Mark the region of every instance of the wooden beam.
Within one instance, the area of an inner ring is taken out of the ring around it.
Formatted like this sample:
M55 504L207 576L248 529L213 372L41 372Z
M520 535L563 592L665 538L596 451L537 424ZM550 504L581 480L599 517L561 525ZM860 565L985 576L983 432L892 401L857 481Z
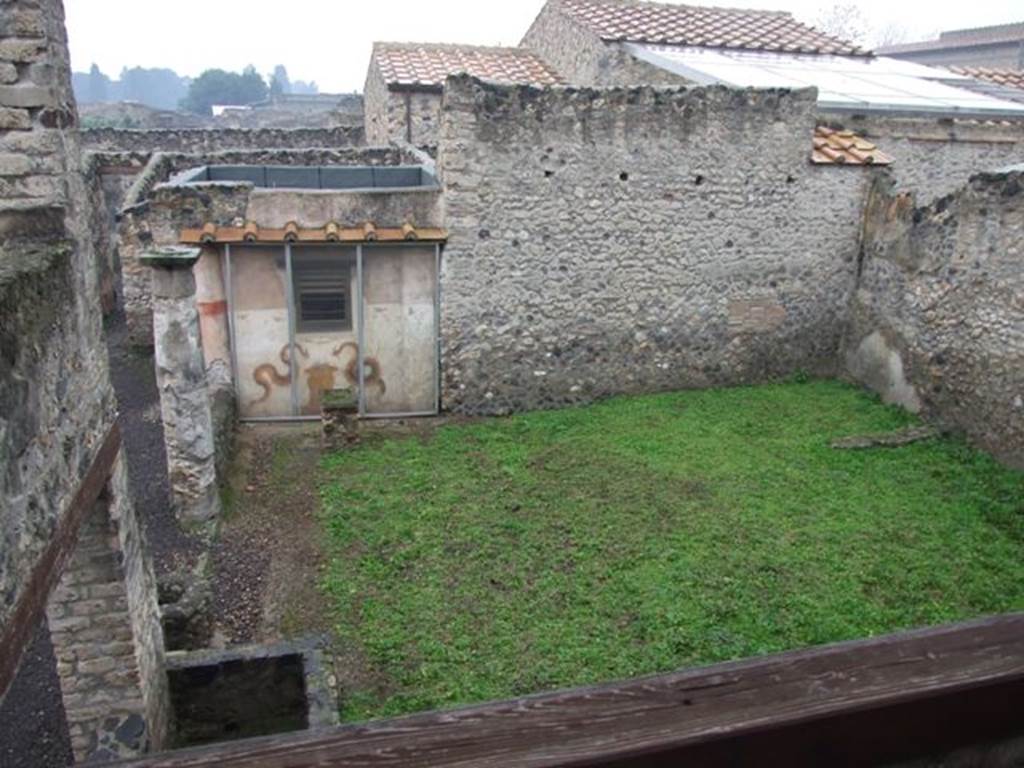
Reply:
M332 729L239 741L158 755L127 764L139 768L181 768L259 766L266 768L311 768L315 766L499 766L519 768L590 765L868 765L911 758L1024 733L1024 613L785 653L628 681Z
M4 695L14 678L23 653L43 617L48 600L77 544L81 525L94 506L112 473L121 445L120 429L115 422L107 433L68 508L58 519L54 534L37 561L8 621L0 634L0 699Z

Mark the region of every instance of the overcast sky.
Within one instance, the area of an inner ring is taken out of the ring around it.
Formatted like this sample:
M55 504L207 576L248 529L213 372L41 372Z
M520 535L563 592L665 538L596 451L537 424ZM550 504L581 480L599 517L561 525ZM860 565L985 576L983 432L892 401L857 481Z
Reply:
M324 92L361 91L372 40L387 40L516 45L544 2L537 0L65 0L73 69L84 72L95 61L106 74L116 78L123 66L168 67L191 77L212 66L237 71L251 63L263 74L284 63L292 80L315 80ZM861 0L853 3L876 32L893 26L904 31L908 40L928 39L940 30L1024 21L1024 4L1019 0L951 0L925 3L920 0ZM790 11L799 18L812 23L830 3L813 0L731 0L711 4Z

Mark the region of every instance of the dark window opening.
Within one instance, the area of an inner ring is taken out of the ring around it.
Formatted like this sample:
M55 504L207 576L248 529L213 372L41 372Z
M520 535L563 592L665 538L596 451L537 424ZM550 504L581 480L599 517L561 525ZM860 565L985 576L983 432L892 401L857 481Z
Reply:
M293 264L293 280L295 295L296 331L300 333L351 330L352 326L349 269L347 265L341 268L335 265L313 262L307 263L297 260Z

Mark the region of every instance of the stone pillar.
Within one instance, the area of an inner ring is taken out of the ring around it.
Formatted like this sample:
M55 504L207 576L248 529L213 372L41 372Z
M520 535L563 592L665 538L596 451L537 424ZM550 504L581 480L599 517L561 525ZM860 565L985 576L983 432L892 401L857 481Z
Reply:
M220 510L215 463L215 437L200 335L199 319L195 299L196 286L192 268L200 256L200 248L169 246L142 254L140 261L152 268L153 328L157 383L159 387L170 483L175 511L181 523L204 522L217 518Z
M125 758L164 748L170 709L163 640L152 565L146 553L144 535L128 493L123 459L119 459L105 491L81 526L76 549L48 603L47 610L73 752L77 761Z

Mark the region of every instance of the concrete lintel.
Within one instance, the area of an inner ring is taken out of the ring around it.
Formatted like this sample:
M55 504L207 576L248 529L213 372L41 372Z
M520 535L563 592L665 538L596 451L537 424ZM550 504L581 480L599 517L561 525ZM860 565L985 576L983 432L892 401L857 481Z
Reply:
M189 269L193 267L200 257L201 249L193 246L168 245L144 252L138 258L139 262L147 266L171 269Z

